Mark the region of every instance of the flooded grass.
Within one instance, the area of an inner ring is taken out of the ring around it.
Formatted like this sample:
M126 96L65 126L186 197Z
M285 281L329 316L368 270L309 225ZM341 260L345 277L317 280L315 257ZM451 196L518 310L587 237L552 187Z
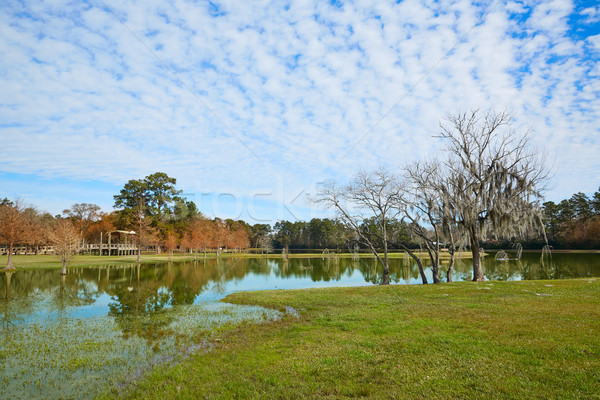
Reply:
M2 331L0 338L0 373L2 380L0 387L0 398L26 399L39 398L92 398L112 389L120 392L132 381L136 380L157 365L176 362L191 354L210 348L209 343L222 331L246 322L256 323L280 318L281 312L254 306L242 306L209 303L211 304L175 307L170 311L170 323L163 326L161 335L147 335L134 327L129 331L122 331L123 327L112 316L78 319L67 317L20 326L10 326Z

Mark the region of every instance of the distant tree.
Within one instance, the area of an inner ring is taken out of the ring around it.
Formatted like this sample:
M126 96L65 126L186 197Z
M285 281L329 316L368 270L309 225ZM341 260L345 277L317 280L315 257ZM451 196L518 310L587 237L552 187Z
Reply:
M266 235L261 237L257 247L261 248L265 253L266 258L268 258L269 252L273 251L273 240L271 236L270 235Z
M26 242L28 238L29 229L29 220L24 212L24 208L20 200L10 201L4 200L0 206L0 243L7 245L8 255L7 264L4 271L14 270L12 259L15 244Z
M85 203L77 203L72 205L70 209L63 210L63 215L71 219L76 227L80 229L82 236L86 237L92 224L100 219L101 214L100 213L101 210L99 206L95 204Z
M250 230L249 236L250 242L252 247L257 248L262 248L263 239L271 234L272 230L271 225L267 224L256 224L249 227L249 232Z
M573 203L567 199L563 199L559 204L559 219L562 224L567 224L572 221L576 219L576 214Z
M590 202L592 211L595 216L600 216L600 187L599 190L593 194L593 197L592 197Z
M174 232L170 231L168 231L165 236L163 243L166 251L168 251L168 259L170 262L173 254L173 252L177 247L178 243L178 239Z
M202 249L204 258L206 258L206 249L209 245L210 241L211 221L201 218L194 218L190 223L188 227L188 231L186 234L186 242L189 247L194 251L194 260L197 260L197 254L199 249Z
M216 249L216 256L219 257L222 247L226 245L229 233L229 228L227 223L219 218L215 218L212 224L211 235L211 246Z
M39 250L39 246L46 244L46 238L45 233L48 227L55 219L48 213L41 213L33 207L28 207L23 210L26 221L26 228L27 230L25 243L29 246L33 247L35 254L37 254Z
M230 231L231 239L231 247L237 250L241 250L246 249L250 246L250 243L247 232L244 225L241 221L238 221L233 227Z
M176 179L169 177L166 173L158 172L147 176L144 180L145 191L147 196L147 206L151 214L156 216L160 219L165 214L169 214L175 203L183 201L179 196L183 191L175 189Z
M559 228L559 212L560 210L558 205L551 201L543 202L544 225L545 224L547 234L548 234L551 240L556 240L557 236L557 232Z
M592 209L592 205L590 199L586 194L580 192L573 195L569 201L575 214L575 218L584 221L586 221L592 217L593 213Z
M76 257L81 247L81 237L79 229L75 227L69 219L62 219L57 221L53 226L48 229L47 236L49 243L53 246L55 254L62 264L61 274L66 276L68 263Z
M331 248L336 248L342 245L341 241L344 236L345 238L345 230L343 226L328 218L321 219L317 218L313 218L306 224L309 240L309 246L316 249Z
M116 229L115 222L117 218L117 212L107 213L103 212L99 212L97 220L91 223L87 231L85 239L90 242L94 241L99 241L103 235Z
M176 179L170 177L166 174L161 172L157 172L139 180L131 180L127 182L121 190L119 194L114 196L115 202L114 207L120 210L121 218L127 220L127 214L132 212L140 201L140 197L146 206L147 215L151 217L156 221L160 221L174 212L175 204L184 202L180 196L181 190L176 190Z
M153 238L155 235L155 230L152 226L151 220L147 214L144 199L140 197L138 204L132 211L131 215L133 220L132 226L135 232L134 240L137 248L137 263L141 263L141 253L142 247L146 246L151 243Z
M445 148L449 155L445 162L450 178L449 183L455 186L450 192L454 197L443 199L455 210L456 222L468 231L473 259L473 281L484 280L480 257L480 241L489 233L507 236L515 235L534 225L541 224L541 211L538 200L541 199L541 191L548 175L542 158L530 145L531 140L528 133L520 134L508 129L512 117L505 112L494 112L482 113L476 110L469 113L458 113L447 118L447 124L441 124L442 129L439 136L446 144Z
M193 201L188 201L184 199L180 199L174 203L172 219L179 221L188 222L195 218L200 217L201 214L196 205Z
M288 250L292 241L292 237L294 230L292 222L284 220L275 223L274 228L275 233L274 237L277 248L285 249L287 253Z

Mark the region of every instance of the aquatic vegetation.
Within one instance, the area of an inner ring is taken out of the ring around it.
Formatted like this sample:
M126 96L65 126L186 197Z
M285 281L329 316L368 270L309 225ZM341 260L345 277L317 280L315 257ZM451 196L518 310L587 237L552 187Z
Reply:
M108 390L112 387L122 388L132 378L141 376L155 366L162 363L174 362L190 354L207 348L206 344L218 331L246 322L259 322L272 320L280 317L281 313L258 307L208 303L183 307L175 307L169 310L171 322L164 327L164 334L150 339L142 334L125 334L120 324L111 316L78 319L69 317L17 326L4 330L0 336L0 373L2 380L0 387L0 398L91 398Z

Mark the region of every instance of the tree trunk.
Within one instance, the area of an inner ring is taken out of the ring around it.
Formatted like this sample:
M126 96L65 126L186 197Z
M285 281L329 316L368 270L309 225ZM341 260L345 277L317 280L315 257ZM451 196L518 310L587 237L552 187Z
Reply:
M485 281L482 268L480 254L480 250L478 234L476 226L470 229L470 236L471 248L473 260L473 281L478 282Z
M389 266L388 255L387 240L387 236L384 241L384 257L383 270L382 285L389 285Z
M67 264L66 260L62 260L62 266L61 275L66 275L67 273Z
M450 261L448 269L446 274L447 280L447 282L452 282L452 275L454 266L455 258L455 253L454 249L451 249L450 252L451 258L450 256Z
M406 253L410 255L411 258L417 263L419 271L422 281L423 284L428 284L428 282L425 274L424 271L421 260L407 247L402 244L398 245L403 248Z
M7 264L4 270L7 271L11 270L15 270L15 268L13 265L12 260L13 246L13 242L9 243L8 256Z
M383 274L382 285L389 285L389 265L386 261L384 264L383 270Z
M432 270L433 280L434 284L438 283L442 283L441 282L439 278L439 251L433 250L431 249L430 245L426 243L426 247L432 264Z
M194 250L194 261L197 261L197 257L198 253L197 250Z
M137 255L137 263L139 264L141 261L141 245L138 244Z
M417 263L420 274L422 281L423 284L428 284L428 282L425 274L424 271L421 260L415 255L411 252L410 253L410 254L416 262Z

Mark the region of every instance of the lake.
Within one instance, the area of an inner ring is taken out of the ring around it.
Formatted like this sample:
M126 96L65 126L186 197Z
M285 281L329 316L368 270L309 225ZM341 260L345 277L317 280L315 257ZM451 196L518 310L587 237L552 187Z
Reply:
M234 258L201 260L194 262L120 265L70 269L68 275L61 277L59 269L43 270L20 270L7 274L0 274L0 308L3 314L0 341L0 398L47 398L58 397L89 398L109 390L119 392L156 365L172 363L191 354L209 350L227 329L244 322L260 323L276 319L295 310L270 310L258 307L233 305L217 302L228 294L238 291L369 285L381 281L381 270L374 259L355 260L329 256L322 258L292 258L288 260L257 258ZM484 258L483 264L486 280L556 279L600 276L600 253L560 253L542 261L539 253L525 253L520 261L495 261L493 254ZM391 259L390 277L393 284L421 284L419 271L411 259ZM453 277L455 281L471 280L471 264L469 259L458 259ZM441 267L445 278L446 261ZM431 283L431 272L428 268L427 275Z

